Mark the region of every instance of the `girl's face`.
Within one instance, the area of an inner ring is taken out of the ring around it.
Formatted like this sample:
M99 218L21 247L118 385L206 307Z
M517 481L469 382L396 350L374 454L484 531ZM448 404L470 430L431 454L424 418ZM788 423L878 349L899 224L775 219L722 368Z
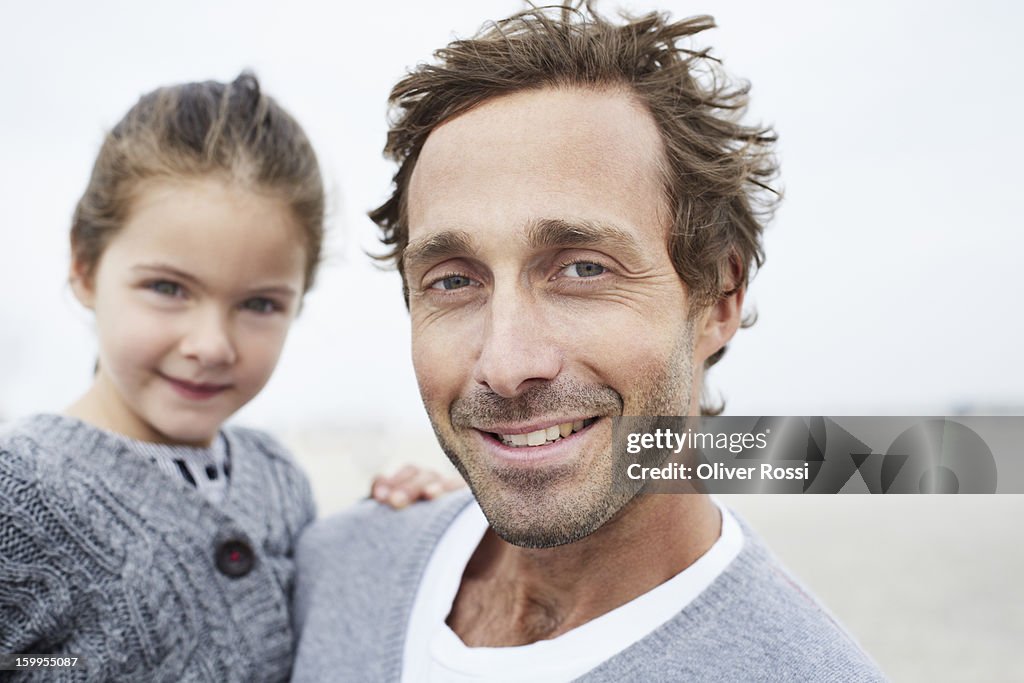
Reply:
M110 241L91 277L85 277L83 264L73 264L72 282L77 298L95 312L99 346L99 369L91 389L74 408L74 412L100 427L146 441L208 445L224 421L255 396L270 378L302 298L306 260L301 231L286 203L278 197L259 193L213 176L199 179L146 181L139 189L126 224Z

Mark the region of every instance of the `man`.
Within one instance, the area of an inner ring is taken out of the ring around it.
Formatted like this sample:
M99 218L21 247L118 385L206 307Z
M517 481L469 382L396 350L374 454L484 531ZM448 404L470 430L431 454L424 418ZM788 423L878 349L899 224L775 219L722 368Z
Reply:
M422 397L438 439L474 493L394 512L369 504L319 525L301 543L295 613L300 640L294 679L371 681L878 680L881 674L839 626L783 572L751 532L722 507L704 495L643 495L616 482L611 419L621 415L696 415L705 370L718 360L739 325L748 272L762 261L760 235L773 201L767 182L775 175L771 132L740 124L747 88L732 86L707 55L678 43L714 24L706 16L678 22L653 14L617 26L584 7L526 11L438 52L439 63L417 67L391 93L397 114L385 151L399 163L393 196L373 213L401 273L412 322L412 354Z

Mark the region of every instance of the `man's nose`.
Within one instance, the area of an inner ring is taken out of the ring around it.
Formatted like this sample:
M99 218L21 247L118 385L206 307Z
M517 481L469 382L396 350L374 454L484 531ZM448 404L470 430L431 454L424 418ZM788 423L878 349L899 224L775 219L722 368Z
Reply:
M517 396L539 382L554 380L562 368L564 354L555 340L554 332L546 322L542 305L527 291L511 288L503 292L496 289L489 302L480 354L474 369L474 379L498 395L508 398Z
M206 309L195 311L191 317L188 328L180 343L180 351L185 357L197 361L201 367L213 367L233 364L238 359L230 329L230 316L210 306Z

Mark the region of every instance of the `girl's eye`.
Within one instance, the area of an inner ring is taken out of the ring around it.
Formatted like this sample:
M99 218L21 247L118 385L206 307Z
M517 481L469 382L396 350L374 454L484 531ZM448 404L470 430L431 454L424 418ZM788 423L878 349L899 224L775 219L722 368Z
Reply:
M169 281L160 280L149 283L148 287L150 289L158 294L169 297L178 297L184 294L184 290L179 284Z
M471 285L474 281L470 278L460 275L453 275L441 279L430 285L430 289L443 290L453 290L463 288Z
M603 274L607 269L602 265L592 262L579 262L566 265L560 272L560 275L570 278L585 278L594 277Z
M245 301L242 307L246 310L262 314L270 314L280 309L277 303L270 299L263 297L255 297Z

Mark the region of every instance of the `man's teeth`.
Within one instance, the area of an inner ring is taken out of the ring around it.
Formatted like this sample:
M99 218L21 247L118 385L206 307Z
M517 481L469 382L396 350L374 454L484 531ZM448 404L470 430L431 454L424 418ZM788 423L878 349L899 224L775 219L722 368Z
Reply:
M563 423L529 433L508 435L502 434L497 434L498 438L506 445L513 446L537 446L556 441L582 429L594 422L594 418Z

